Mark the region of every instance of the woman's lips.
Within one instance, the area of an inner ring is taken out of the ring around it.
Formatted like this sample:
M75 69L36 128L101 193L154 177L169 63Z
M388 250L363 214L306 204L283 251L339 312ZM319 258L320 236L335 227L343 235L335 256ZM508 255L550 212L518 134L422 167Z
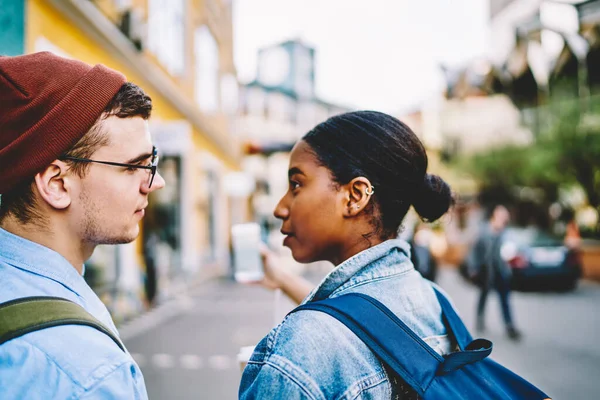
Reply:
M283 245L286 246L292 238L293 236L293 234L289 233L285 233L281 232L285 235L285 237L283 241Z

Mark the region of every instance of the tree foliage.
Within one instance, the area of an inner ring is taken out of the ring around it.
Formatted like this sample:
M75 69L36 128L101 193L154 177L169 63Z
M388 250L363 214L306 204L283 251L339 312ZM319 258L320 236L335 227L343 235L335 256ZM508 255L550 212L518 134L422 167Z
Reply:
M544 194L545 202L557 201L559 187L576 183L584 189L590 205L598 209L600 205L600 98L595 103L590 98L584 103L580 101L566 101L553 103L538 110L538 118L542 119L547 129L538 133L534 142L527 146L509 145L473 155L460 161L459 167L473 176L480 182L482 192L498 197L498 201L506 201L515 192L515 188L524 187L540 189Z
M559 179L558 184L577 182L581 186L587 195L589 204L598 210L600 203L600 99L587 99L583 101L573 101L551 104L548 109L547 114L551 121L550 128L545 132L541 132L540 136L533 147L544 149L548 156L548 162L546 168L555 168Z

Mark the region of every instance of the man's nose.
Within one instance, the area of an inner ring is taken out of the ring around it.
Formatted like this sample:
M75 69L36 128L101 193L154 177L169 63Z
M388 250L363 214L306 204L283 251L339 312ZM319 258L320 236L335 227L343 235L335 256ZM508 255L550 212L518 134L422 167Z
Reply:
M164 187L166 183L164 179L160 174L161 173L157 172L152 183L151 187L148 188L146 184L145 187L145 191L149 193L154 191L157 190L164 188Z

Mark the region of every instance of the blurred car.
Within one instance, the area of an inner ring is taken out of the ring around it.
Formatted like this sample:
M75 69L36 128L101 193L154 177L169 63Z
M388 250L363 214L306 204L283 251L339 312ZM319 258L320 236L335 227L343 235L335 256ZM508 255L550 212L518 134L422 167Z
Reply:
M579 252L564 245L563 241L535 228L521 228L511 227L504 232L504 242L501 248L501 255L511 268L513 274L512 279L512 287L516 290L555 290L566 291L575 289L581 276L581 265Z
M511 268L512 274L512 289L524 291L539 290L550 290L567 291L575 289L580 278L582 269L579 252L575 249L571 249L564 245L562 240L547 234L537 229L512 227L505 230L504 242L501 248L501 255ZM469 282L478 286L482 283L477 280L482 275L469 275L468 259L466 257L459 267L460 274Z

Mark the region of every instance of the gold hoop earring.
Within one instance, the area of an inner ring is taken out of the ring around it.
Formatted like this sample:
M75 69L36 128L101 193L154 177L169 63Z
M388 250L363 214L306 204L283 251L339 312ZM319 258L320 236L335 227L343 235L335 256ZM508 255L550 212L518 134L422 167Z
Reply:
M370 190L368 187L365 191L365 194L368 195L373 195L374 193L374 186L371 186Z

